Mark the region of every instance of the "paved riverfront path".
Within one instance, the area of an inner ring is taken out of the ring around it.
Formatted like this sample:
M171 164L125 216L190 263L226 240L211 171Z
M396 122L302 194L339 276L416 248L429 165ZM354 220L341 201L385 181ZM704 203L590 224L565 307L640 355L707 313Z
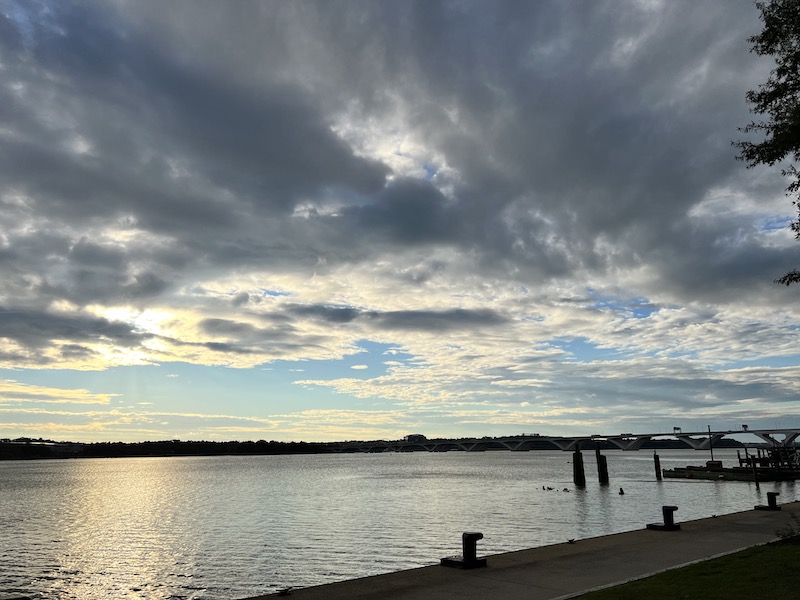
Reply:
M680 531L653 531L644 529L618 534L490 556L486 568L464 571L437 565L291 591L289 595L296 600L433 600L486 600L548 600L573 597L587 591L620 583L716 556L730 553L777 539L776 530L794 523L790 513L800 513L800 501L781 505L781 511L749 511L694 521L680 522L679 511L675 515ZM278 596L274 594L250 599L259 600Z

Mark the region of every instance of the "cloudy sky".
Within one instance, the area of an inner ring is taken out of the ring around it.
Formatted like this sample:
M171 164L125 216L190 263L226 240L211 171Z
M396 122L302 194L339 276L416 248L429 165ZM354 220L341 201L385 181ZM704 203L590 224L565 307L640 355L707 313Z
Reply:
M532 433L566 435L740 427L800 427L799 290L772 281L800 263L800 248L787 226L794 212L778 168L745 169L731 145L750 118L744 94L766 78L772 62L749 52L747 38L761 29L751 0L354 1L0 1L0 437L30 436L72 440L213 439L335 440Z

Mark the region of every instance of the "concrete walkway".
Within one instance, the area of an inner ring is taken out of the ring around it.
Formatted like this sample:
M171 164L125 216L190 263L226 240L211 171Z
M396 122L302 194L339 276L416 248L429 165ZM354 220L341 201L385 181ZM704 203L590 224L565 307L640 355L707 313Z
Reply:
M680 531L652 531L644 528L640 530L503 554L489 556L487 568L468 570L432 566L291 591L289 596L297 600L448 600L455 599L474 600L548 600L573 597L591 590L640 578L665 570L737 551L777 539L776 530L794 523L789 514L800 513L800 501L781 505L781 511L750 511L701 520L683 522L676 518L681 527ZM261 600L278 596L273 594L249 600Z

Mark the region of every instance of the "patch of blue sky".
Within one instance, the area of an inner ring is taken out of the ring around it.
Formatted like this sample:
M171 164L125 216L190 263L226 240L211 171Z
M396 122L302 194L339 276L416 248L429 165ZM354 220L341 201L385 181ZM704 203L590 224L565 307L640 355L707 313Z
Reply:
M33 18L23 7L22 3L13 3L7 7L5 17L15 24L26 48L30 48L33 44L34 40L34 33Z
M135 366L115 367L100 371L14 369L0 369L0 379L12 380L24 385L52 388L57 396L57 390L85 389L92 395L112 395L108 405L78 403L54 404L30 399L23 402L5 402L21 408L33 407L65 411L107 410L116 409L149 412L187 414L222 414L234 416L266 416L313 409L326 409L334 405L343 406L342 395L327 386L303 386L296 383L305 380L328 380L348 378L370 379L386 374L391 367L390 363L417 366L414 357L396 346L363 340L357 343L360 351L336 360L294 361L277 361L252 368L240 369L175 362L152 366ZM351 408L364 402L354 398Z
M566 353L564 360L572 362L583 362L588 363L598 361L616 360L624 358L629 354L617 350L606 348L602 348L585 337L560 337L549 340L546 344L560 349Z
M800 354L793 355L761 357L750 360L739 360L728 363L718 369L722 371L756 367L778 368L795 367L800 363Z
M277 297L290 296L291 294L290 292L280 291L282 290L277 290L262 288L260 291L262 297Z
M758 226L760 230L765 232L788 229L794 218L790 216L785 215L781 216L774 216L763 219L758 222Z
M653 304L645 297L635 297L627 299L617 298L598 294L592 289L588 289L589 293L593 301L592 305L601 310L609 310L623 315L629 318L646 318L657 312L659 308Z
M24 384L64 389L85 389L94 394L112 394L111 407L131 406L143 411L191 413L220 413L243 416L284 412L288 403L298 410L325 406L330 402L323 390L313 395L306 394L294 382L299 374L283 367L238 369L176 362L152 366L134 366L116 367L101 371L35 370L0 371L0 377L17 381ZM85 410L89 405L74 404L70 410Z
M376 376L375 369L362 371L353 370L337 361L310 361L306 362L278 362L252 368L242 369L181 363L166 363L156 366L136 366L116 367L101 371L41 370L0 370L0 377L26 385L68 390L85 388L92 394L113 394L109 405L73 403L54 404L30 400L23 403L12 403L23 408L33 407L57 410L77 411L119 409L141 412L208 414L222 414L234 416L265 416L305 410L330 408L333 403L342 404L342 397L330 388L322 386L300 386L295 382L306 379L334 379L352 377Z
M356 345L361 351L349 354L339 360L324 360L285 362L275 362L270 365L275 369L293 370L297 380L314 379L332 379L347 378L370 379L385 375L390 367L387 362L399 362L413 364L411 355L398 349L393 345L365 340L359 340Z
M438 168L432 165L423 162L422 168L425 173L425 179L430 181L435 178L435 177L438 172Z
M0 379L15 381L25 385L38 386L49 388L72 390L77 389L85 389L94 394L120 394L119 387L114 383L117 378L111 376L111 371L120 371L124 368L110 369L102 371L87 371L48 369L0 369ZM133 367L137 369L153 369L153 367Z

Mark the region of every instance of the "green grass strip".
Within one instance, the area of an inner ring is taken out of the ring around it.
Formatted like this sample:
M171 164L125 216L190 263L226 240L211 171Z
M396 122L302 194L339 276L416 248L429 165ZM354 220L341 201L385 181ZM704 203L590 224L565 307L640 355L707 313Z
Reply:
M795 537L771 544L748 549L737 553L658 574L648 578L580 596L581 600L730 600L738 598L787 598L787 592L800 594L800 538Z

